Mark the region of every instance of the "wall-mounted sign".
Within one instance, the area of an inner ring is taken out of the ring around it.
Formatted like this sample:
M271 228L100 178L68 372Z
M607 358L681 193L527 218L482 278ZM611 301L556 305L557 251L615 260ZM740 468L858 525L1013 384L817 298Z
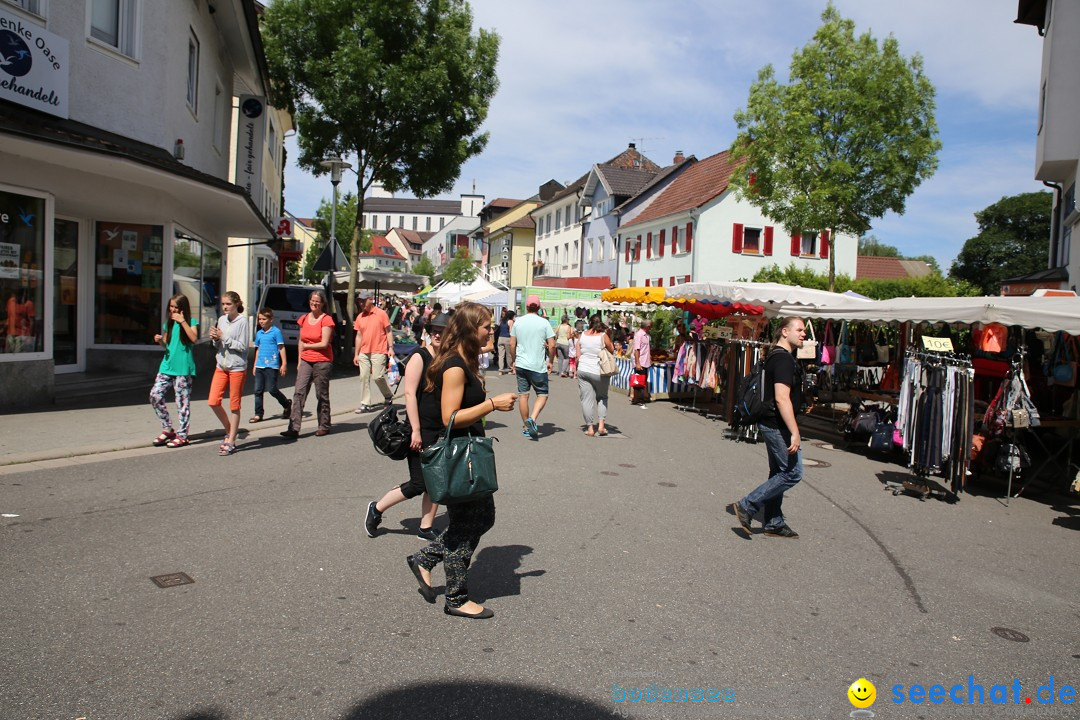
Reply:
M278 219L276 225L276 235L281 238L293 238L293 225L291 220L287 216L283 216Z
M66 39L9 13L0 11L0 98L64 118L68 118L69 45Z
M264 98L250 95L240 95L239 100L239 109L236 144L237 151L235 177L234 182L246 190L257 208L263 211L262 172L262 159L265 145L266 103Z

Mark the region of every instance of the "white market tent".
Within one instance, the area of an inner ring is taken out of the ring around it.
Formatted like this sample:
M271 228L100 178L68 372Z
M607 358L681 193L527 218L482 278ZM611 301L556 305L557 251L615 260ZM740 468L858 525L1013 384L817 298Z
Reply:
M1047 331L1063 331L1072 335L1080 335L1080 297L989 296L979 297L917 297L865 302L850 301L813 307L791 304L776 308L776 314L782 316L795 315L812 319L822 319L890 323L917 322L976 324L998 323L1008 326L1016 325L1029 329L1040 328Z
M438 301L444 305L452 305L466 301L476 301L504 289L496 286L481 277L478 277L468 284L445 282L431 291L428 296L428 302Z
M775 315L778 308L786 306L808 307L829 306L845 307L848 303L857 307L873 301L826 291L768 282L697 282L676 285L666 289L666 301L687 300L706 302L738 303L762 306L766 315Z

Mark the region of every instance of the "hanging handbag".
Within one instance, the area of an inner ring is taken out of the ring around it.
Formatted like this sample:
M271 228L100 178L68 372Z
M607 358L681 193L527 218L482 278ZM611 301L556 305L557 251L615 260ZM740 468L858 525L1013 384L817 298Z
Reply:
M821 365L829 365L835 363L836 359L836 344L833 338L832 322L827 321L823 338L823 344L821 358Z
M976 347L983 352L992 353L1003 353L1007 345L1008 333L1008 328L1002 324L996 323L991 323L982 328L981 332L976 338Z
M878 424L875 428L868 442L868 446L872 450L885 452L892 451L894 447L894 437L895 427L894 423L883 423Z
M1006 423L1013 428L1026 428L1031 426L1031 418L1028 410L1024 409L1013 409L1006 415Z
M1071 339L1062 332L1059 336L1059 340L1051 375L1054 385L1065 387L1076 387L1077 364L1074 354L1070 354Z
M493 444L493 438L471 435L450 437L457 411L452 414L444 436L433 445L423 451L421 457L421 468L426 488L432 502L446 505L474 501L490 495L498 490Z
M600 375L603 377L608 377L617 373L617 364L611 352L602 344L598 354L598 362Z
M862 366L875 365L878 359L878 354L872 333L867 328L856 333L862 337L855 342L858 364Z
M842 366L846 365L850 366L855 364L855 358L854 347L850 344L850 340L848 328L848 324L845 320L842 324L840 335L837 346L837 364Z
M883 329L879 329L875 347L877 357L877 361L881 364L887 364L890 359L890 353L891 349Z
M809 339L804 340L802 346L797 350L796 359L817 360L818 345L812 323L807 321L806 328L808 333Z

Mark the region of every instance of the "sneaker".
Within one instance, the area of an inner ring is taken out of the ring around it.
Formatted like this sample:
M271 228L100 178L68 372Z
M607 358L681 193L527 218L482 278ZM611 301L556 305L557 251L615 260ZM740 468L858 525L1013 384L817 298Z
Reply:
M376 508L376 502L373 501L369 503L364 523L368 537L374 538L382 518L382 513L378 512Z
M528 429L523 427L522 434L522 436L527 438L531 438Z
M799 537L798 533L785 524L773 529L766 529L764 533L765 535L773 537L778 537L792 539L796 539Z
M525 422L526 433L530 438L534 440L538 440L538 428L534 419L530 418Z
M288 429L279 433L280 436L291 439L296 439L300 436L298 430Z
M733 502L730 507L739 524L749 537L751 533L751 526L752 518L740 504L739 502Z
M426 540L430 542L435 540L438 536L438 532L432 527L430 528L419 528L417 535L418 538Z

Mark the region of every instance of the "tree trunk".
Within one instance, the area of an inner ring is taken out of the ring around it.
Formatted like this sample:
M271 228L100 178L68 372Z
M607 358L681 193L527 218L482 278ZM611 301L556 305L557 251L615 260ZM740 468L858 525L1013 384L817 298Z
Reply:
M358 251L359 241L363 229L364 187L363 176L362 172L358 173L357 186L358 191L356 219L352 231L352 241L350 245L349 260L350 264L347 303L347 312L351 327L351 322L357 314L356 303Z

